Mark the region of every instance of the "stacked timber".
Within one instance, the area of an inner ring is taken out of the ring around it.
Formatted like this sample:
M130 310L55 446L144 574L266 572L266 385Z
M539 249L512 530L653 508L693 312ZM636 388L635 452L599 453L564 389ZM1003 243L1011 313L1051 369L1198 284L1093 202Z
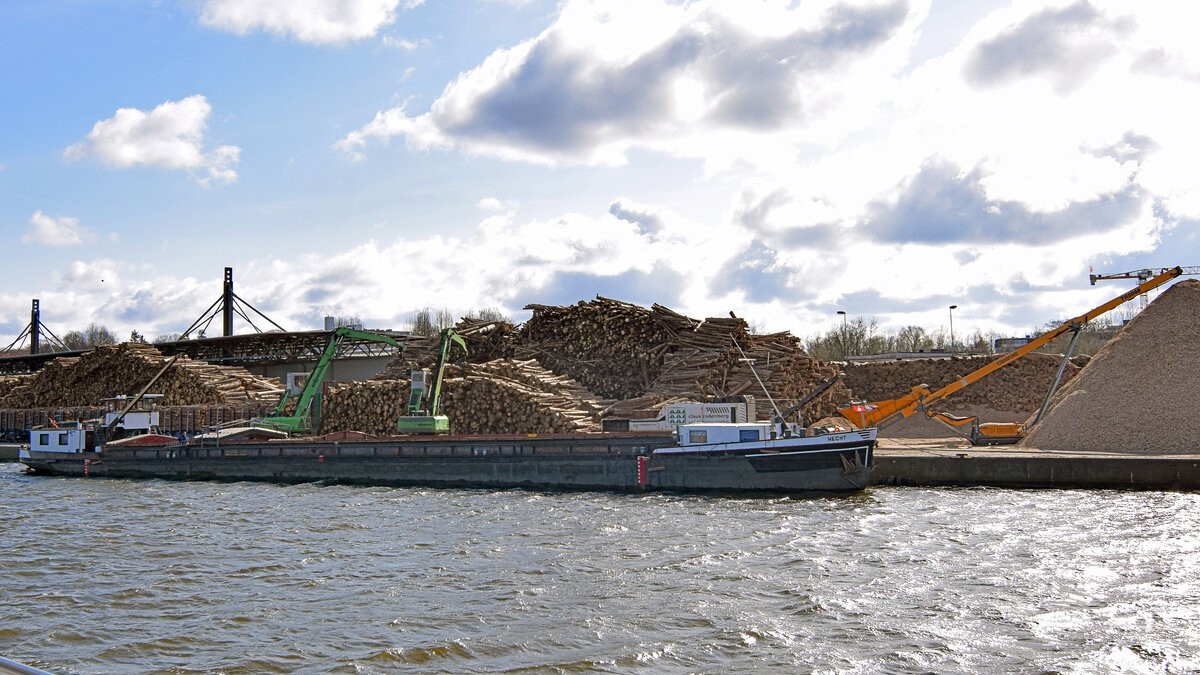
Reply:
M808 357L801 349L798 338L786 332L761 335L752 334L744 319L732 318L708 318L690 330L676 334L663 369L646 394L665 400L683 397L699 400L717 400L746 395L765 398L764 389L780 408L785 408L811 391L823 380L837 376L838 367ZM839 382L804 407L805 420L832 414L850 398L850 391ZM770 404L756 406L761 419L772 413Z
M594 300L566 306L527 305L533 316L519 330L500 322L461 322L455 329L468 343L467 371L453 371L453 378L466 380L466 389L448 388L446 397L459 396L457 403L445 402L445 407L463 409L469 396L481 413L477 424L460 415L464 429L486 428L496 433L510 433L591 428L604 416L632 417L650 414L671 402L706 402L747 395L765 397L753 372L743 359L750 358L772 397L783 407L808 393L822 380L837 375L837 368L805 356L798 338L786 332L763 335L752 335L746 322L734 316L696 320L657 304L649 308L599 296ZM376 380L408 380L412 367L429 367L435 359L438 337L411 339L402 354ZM805 407L806 419L831 414L851 396L840 383ZM573 401L554 402L549 396L563 393L547 384L549 377L566 377L579 389ZM519 399L523 403L532 397L545 399L545 405L509 414L494 410ZM494 356L516 359L506 372L478 366ZM480 378L503 383L500 387L473 382ZM770 405L758 406L761 418L770 415ZM474 392L486 390L495 398L475 397ZM593 408L588 401L602 401L608 405ZM527 376L533 367L542 371L535 376Z
M320 433L330 433L338 431L357 431L378 435L391 435L396 433L396 421L405 414L410 383L406 380L381 380L346 382L332 385L323 392L322 417L320 424Z
M464 360L470 363L479 363L511 357L513 352L513 339L516 329L510 322L475 319L466 317L453 327L468 347L465 359L456 347L451 354L451 360ZM414 336L406 339L401 354L394 358L382 372L371 379L377 380L408 380L413 368L431 368L435 363L441 338L439 334L431 336Z
M100 405L105 398L135 394L147 384L168 360L152 344L126 342L120 345L102 345L79 357L61 357L50 362L38 372L0 398L0 408L38 408ZM242 367L218 366L184 357L179 358L155 384L150 393L163 394L158 405L231 404L277 400L282 391L279 381L255 376Z
M14 389L27 383L31 375L4 375L0 377L0 399L2 399L10 393Z
M615 399L633 398L644 393L658 375L674 334L670 327L672 318L633 304L597 296L595 300L568 306L527 305L525 309L533 311L532 317L523 326L515 352L517 359L534 359L550 370L570 377L601 397Z
M586 432L599 431L599 414L608 402L599 400L575 381L544 369L533 361L496 360L488 363L448 367L443 387L441 412L449 418L451 429L458 434L544 433ZM380 435L395 434L395 421L406 413L409 384L406 380L376 380L341 384L330 387L325 396L321 433L351 430Z
M600 431L600 413L610 402L597 399L594 394L569 377L557 375L541 366L534 360L498 360L482 364L467 365L461 371L461 375L453 379L443 403L444 411L451 420L453 428L462 433L551 433Z
M975 407L1029 414L1040 407L1062 362L1061 355L1032 353L1014 361L985 376L940 402L937 409L960 410ZM869 401L878 401L900 397L910 392L914 386L925 384L934 392L1004 355L955 357L948 359L919 359L855 363L847 364L845 382L858 398ZM1087 362L1089 358L1080 356L1069 360L1061 378L1064 383L1073 378Z

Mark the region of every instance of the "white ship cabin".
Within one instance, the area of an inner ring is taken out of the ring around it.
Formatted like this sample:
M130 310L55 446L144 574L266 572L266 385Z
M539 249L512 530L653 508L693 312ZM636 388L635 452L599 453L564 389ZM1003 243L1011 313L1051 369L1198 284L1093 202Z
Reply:
M678 438L680 446L705 445L764 441L779 438L781 434L780 425L767 422L758 422L754 423L733 423L687 424L678 426ZM783 431L788 435L804 436L803 429L799 429L793 425L785 425Z
M159 422L158 404L163 394L146 394L139 399L134 406L116 425L113 429L123 429L130 434L151 433L157 429ZM105 412L104 419L104 426L111 424L117 418L128 403L130 397L120 395L113 398L104 399Z
M70 425L44 427L44 426L35 427L30 432L29 450L44 452L77 453L88 452L94 443L94 432L78 421Z

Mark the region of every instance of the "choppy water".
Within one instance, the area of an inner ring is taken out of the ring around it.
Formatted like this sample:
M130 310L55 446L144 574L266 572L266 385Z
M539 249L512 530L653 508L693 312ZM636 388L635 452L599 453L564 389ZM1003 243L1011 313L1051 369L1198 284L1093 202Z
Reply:
M1200 495L1144 492L877 488L856 497L806 500L269 485L26 477L17 464L0 464L0 654L57 673L401 673L582 672L995 673L1198 672L1200 664Z

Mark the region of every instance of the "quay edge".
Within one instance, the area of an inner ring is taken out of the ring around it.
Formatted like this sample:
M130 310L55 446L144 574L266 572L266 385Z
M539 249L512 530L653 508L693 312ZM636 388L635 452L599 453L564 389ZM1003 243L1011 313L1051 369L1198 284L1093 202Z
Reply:
M912 449L881 446L877 447L871 481L874 486L950 486L967 487L1126 489L1200 491L1200 454L1182 455L1144 455L1049 451L1030 449L988 449L949 447Z

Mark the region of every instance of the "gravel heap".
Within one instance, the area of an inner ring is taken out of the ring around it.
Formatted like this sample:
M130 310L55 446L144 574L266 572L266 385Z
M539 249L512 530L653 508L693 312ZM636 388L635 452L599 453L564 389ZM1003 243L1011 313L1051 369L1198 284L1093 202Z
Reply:
M1071 450L1134 453L1139 454L1200 453L1200 377L1200 279L1178 281L1120 331L1053 399L1050 410L1020 445L1045 450Z

